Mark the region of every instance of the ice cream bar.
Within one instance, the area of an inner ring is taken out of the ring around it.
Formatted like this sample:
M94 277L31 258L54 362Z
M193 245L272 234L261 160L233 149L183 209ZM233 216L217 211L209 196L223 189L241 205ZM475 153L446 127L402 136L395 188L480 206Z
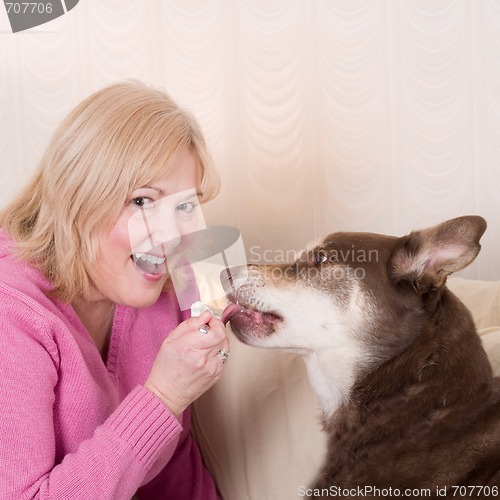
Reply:
M190 309L191 311L191 317L196 317L201 315L204 311L209 310L213 312L209 306L200 301L197 301L192 304Z

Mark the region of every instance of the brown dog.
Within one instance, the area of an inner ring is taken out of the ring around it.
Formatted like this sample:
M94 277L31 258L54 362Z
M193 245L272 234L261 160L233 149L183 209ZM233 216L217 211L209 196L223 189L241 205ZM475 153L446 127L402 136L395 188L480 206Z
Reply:
M328 455L314 485L300 496L340 496L347 498L407 495L482 498L499 497L500 469L500 380L494 377L469 311L445 286L447 276L471 263L479 252L479 241L486 228L485 220L475 215L450 220L432 228L397 237L366 233L333 233L290 265L253 265L223 272L222 281L231 303L223 314L223 321L230 321L233 332L243 342L256 347L285 349L304 356L310 380L321 404L324 428L328 436Z

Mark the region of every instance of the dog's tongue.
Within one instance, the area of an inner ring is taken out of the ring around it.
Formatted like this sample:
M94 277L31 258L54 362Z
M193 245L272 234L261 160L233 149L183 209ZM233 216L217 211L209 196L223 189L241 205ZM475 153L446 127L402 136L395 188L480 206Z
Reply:
M225 324L230 321L235 314L241 313L248 317L256 326L263 325L264 321L263 313L255 310L245 308L235 303L230 303L224 310L221 317L221 321Z
M230 303L224 310L221 317L221 321L226 325L228 321L230 321L231 317L238 312L239 312L243 309L240 306L234 303Z

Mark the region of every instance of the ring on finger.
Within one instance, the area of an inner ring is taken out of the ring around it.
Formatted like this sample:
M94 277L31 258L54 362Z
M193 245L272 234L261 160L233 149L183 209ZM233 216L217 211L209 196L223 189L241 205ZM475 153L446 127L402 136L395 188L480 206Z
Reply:
M211 327L207 324L203 324L199 329L200 332L204 334L207 334L209 332L210 328Z

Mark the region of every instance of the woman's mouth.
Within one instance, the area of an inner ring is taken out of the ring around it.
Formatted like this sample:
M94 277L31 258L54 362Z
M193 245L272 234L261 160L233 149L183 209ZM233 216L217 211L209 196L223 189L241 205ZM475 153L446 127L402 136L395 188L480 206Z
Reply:
M167 269L166 258L165 256L160 257L156 255L145 253L135 253L130 256L136 265L143 274L155 275L159 275L167 273Z

